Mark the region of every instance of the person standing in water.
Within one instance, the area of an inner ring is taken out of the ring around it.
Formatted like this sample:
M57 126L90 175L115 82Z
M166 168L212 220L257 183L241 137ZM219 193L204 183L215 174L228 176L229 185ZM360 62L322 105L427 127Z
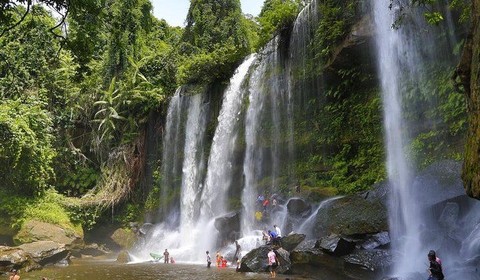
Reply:
M207 268L210 268L211 264L211 257L208 250L207 252L206 250L207 260Z
M169 263L169 252L167 250L166 248L163 254L164 256L164 263Z
M268 264L271 276L271 278L275 278L276 276L276 270L279 264L278 258L272 248L269 252L267 255L268 259Z
M430 250L428 254L428 259L430 263L428 270L430 274L428 280L442 280L445 278L444 277L441 264L437 261L437 259L435 251L431 250Z
M241 251L241 247L239 243L237 242L239 241L235 241L236 249L234 256L234 264L238 259L239 261Z

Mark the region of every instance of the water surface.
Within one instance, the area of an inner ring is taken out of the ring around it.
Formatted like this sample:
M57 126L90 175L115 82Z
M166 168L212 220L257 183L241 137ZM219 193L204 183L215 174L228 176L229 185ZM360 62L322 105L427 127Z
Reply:
M22 280L39 280L46 276L50 280L95 280L99 279L104 280L116 280L120 279L125 280L142 279L142 280L165 279L192 280L222 280L227 279L232 280L249 279L247 280L268 279L269 273L237 273L234 268L219 268L213 267L209 269L202 265L198 264L168 264L151 262L132 264L120 264L114 261L90 259L79 259L73 261L71 265L64 267L47 267L40 271L24 272L20 273ZM306 280L315 279L304 276L293 275L278 275L276 279L299 279Z

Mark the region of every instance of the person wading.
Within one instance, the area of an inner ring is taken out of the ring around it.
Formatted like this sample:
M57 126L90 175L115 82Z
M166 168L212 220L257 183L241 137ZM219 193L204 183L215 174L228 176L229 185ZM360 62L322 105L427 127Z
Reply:
M444 277L441 264L437 261L437 259L435 251L431 250L430 250L428 254L428 259L430 263L428 270L430 274L428 280L442 280L445 278Z

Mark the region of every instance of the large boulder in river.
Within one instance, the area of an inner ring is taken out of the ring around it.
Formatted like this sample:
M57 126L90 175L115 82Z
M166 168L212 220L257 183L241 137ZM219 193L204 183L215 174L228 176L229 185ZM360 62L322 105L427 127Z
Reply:
M115 230L111 236L110 237L113 242L121 248L124 249L128 249L132 247L137 239L135 234L132 230L128 229L120 228L116 230Z
M55 243L61 244L65 244L68 249L80 248L84 246L83 237L83 233L68 228L64 228L58 225L42 222L34 220L29 220L23 224L20 230L14 238L15 243L19 244L28 243L39 241L51 241Z
M19 248L10 247L6 246L0 246L0 272L7 272L14 268L17 269L24 267L30 264L31 260L30 256L26 252Z
M244 272L263 272L267 271L268 267L268 259L267 255L272 247L270 246L260 246L262 247L255 248L242 258L240 266L239 271ZM284 273L290 270L291 266L290 253L282 248L275 250L275 251L280 264L276 271L279 273Z
M361 234L376 233L388 230L388 216L386 207L383 199L369 197L365 195L351 195L331 201L326 207L322 208L317 212L315 225L313 228L314 236L325 236L333 233L343 235L354 235Z
M64 244L60 244L50 241L40 241L26 244L17 247L23 250L31 256L33 261L39 265L44 266L50 264L55 264L69 259L70 253L66 248Z
M293 233L286 236L281 239L281 244L282 248L289 252L293 250L301 243L305 240L306 235L302 234Z

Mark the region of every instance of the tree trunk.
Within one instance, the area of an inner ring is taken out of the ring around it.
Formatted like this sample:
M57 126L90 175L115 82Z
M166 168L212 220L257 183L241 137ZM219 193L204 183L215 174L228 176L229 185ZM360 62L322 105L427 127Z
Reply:
M472 27L470 35L466 42L463 55L457 70L457 74L462 81L467 96L469 122L467 143L465 149L465 157L462 177L467 194L473 198L480 199L480 0L472 0Z

